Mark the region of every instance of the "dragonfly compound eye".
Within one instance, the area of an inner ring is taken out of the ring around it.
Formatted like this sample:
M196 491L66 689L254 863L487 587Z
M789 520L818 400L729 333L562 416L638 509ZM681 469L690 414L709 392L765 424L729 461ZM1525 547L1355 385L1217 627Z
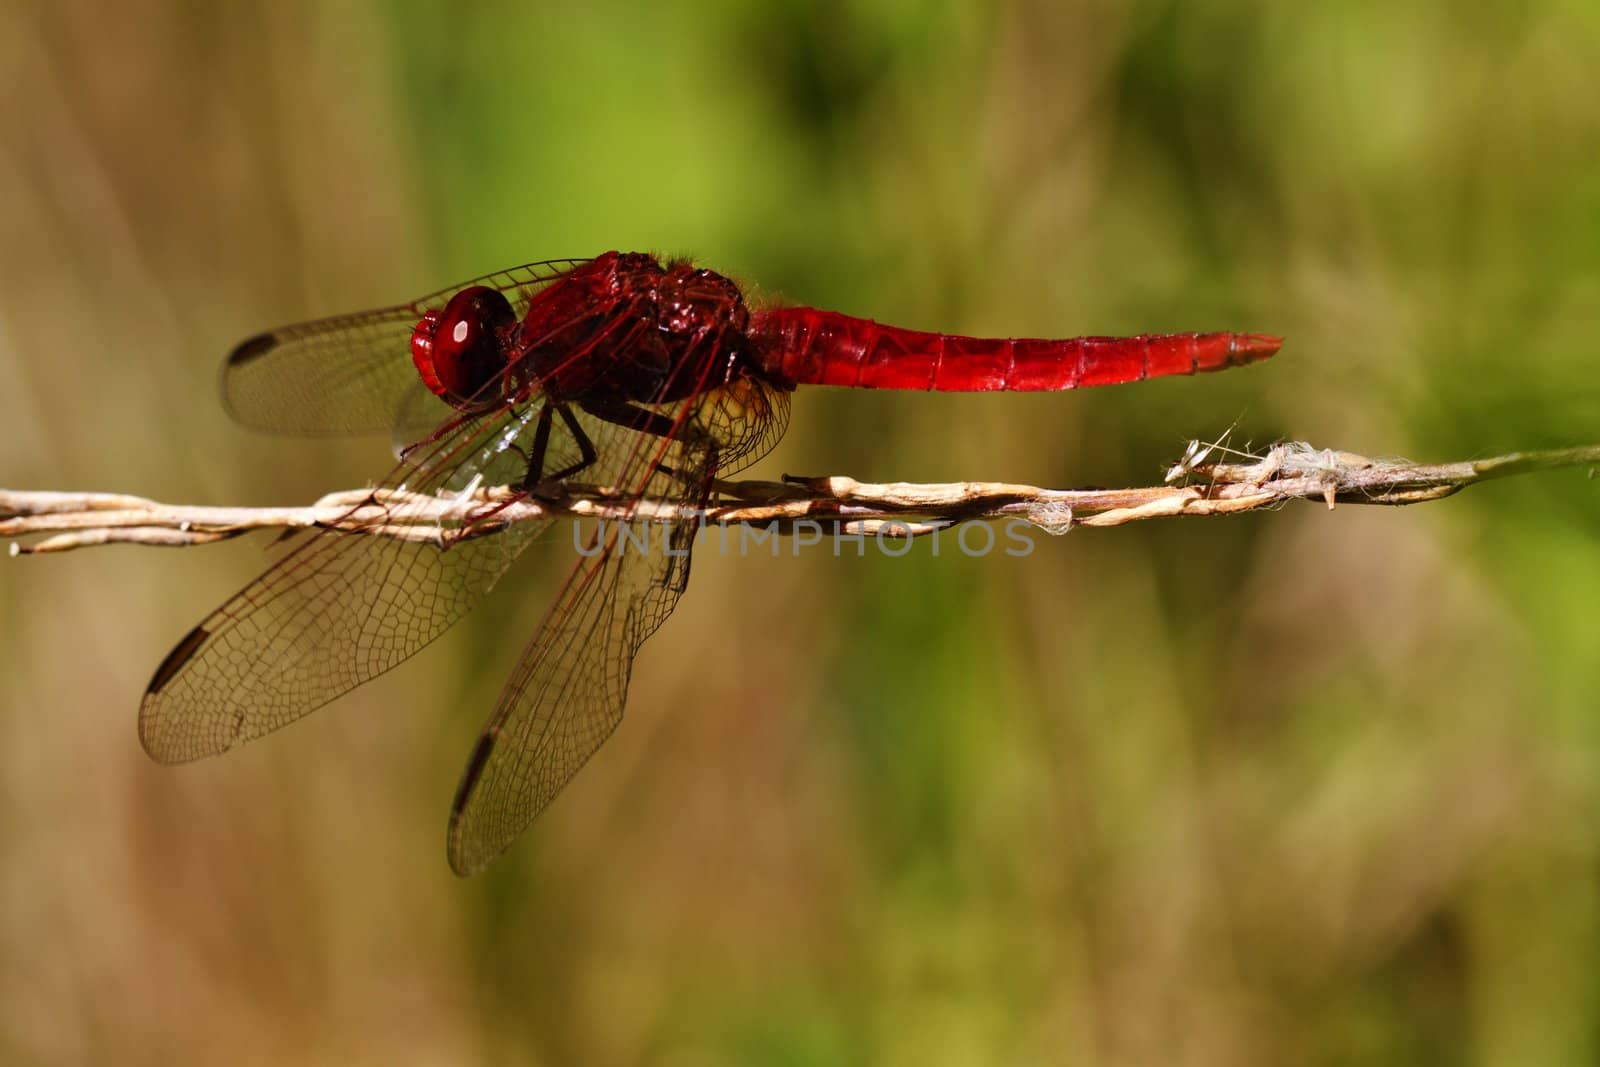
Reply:
M517 318L505 296L496 289L474 285L455 294L441 311L428 311L413 330L411 342L412 359L427 388L460 410L490 406L499 399L499 390L485 390L507 368L508 356L507 347Z

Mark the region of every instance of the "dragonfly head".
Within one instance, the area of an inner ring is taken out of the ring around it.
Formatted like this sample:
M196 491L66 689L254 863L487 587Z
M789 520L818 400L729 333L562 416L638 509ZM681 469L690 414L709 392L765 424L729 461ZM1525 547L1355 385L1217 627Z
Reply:
M498 289L474 285L455 294L441 311L428 310L414 328L410 344L413 363L428 389L459 410L468 411L489 409L501 400L501 390L490 386L501 378L509 365L517 318L506 297Z

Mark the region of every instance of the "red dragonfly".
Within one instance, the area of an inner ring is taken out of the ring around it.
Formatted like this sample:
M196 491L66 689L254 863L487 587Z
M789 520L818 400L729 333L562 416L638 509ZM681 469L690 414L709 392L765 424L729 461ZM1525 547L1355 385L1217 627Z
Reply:
M558 260L513 268L400 305L276 329L245 340L229 356L222 375L225 405L243 424L295 433L391 430L411 444L368 502L377 524L406 518L384 490L451 495L484 486L510 486L512 500L549 499L570 478L693 507L709 501L714 480L747 466L771 450L786 427L789 391L801 384L946 391L1055 390L1222 369L1272 356L1281 339L1257 334L1203 333L1061 340L982 339L902 329L809 307L751 307L731 279L680 260L664 264L649 254L608 252L590 260ZM323 529L306 539L187 634L157 668L141 704L141 743L156 761L177 762L218 754L288 724L410 657L481 600L522 550L553 522L496 523L493 508L435 544ZM635 651L667 618L685 587L698 522L672 526L668 552L619 551L616 523L598 529L537 628L471 753L453 802L448 829L448 860L458 874L475 873L504 850L568 782L620 722Z

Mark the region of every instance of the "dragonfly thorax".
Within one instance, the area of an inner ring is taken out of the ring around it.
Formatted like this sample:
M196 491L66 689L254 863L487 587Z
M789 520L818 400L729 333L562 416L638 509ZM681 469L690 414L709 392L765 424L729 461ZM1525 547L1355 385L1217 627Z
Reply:
M579 268L538 296L530 307L520 333L521 357L548 396L564 402L599 396L636 403L660 403L679 400L725 383L742 360L748 316L738 285L726 277L684 262L664 267L654 257L638 253L608 253Z

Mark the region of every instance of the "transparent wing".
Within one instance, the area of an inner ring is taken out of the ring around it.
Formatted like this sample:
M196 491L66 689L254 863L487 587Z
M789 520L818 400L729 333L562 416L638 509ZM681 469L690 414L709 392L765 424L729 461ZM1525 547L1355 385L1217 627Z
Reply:
M452 286L399 305L286 326L250 337L228 355L220 375L224 406L237 421L256 428L299 434L326 434L386 431L395 426L410 387L419 379L410 359L409 342L414 327L427 310L439 310L454 292L477 284L503 290L520 319L535 294L588 260L554 260L516 267Z
M484 597L509 565L549 522L500 523L493 508L438 528L450 547L328 528L313 535L206 618L180 642L154 674L141 706L138 730L146 751L160 762L178 762L216 754L277 729L400 663L446 630ZM466 419L417 448L374 491L363 511L363 529L411 522L423 504L397 502L384 491L403 489L416 493L460 492L480 485L518 485L526 470L528 444L535 431L532 409ZM552 436L552 453L561 463L577 455L577 446L559 425Z
M411 383L403 388L391 429L391 448L396 458L402 458L412 445L424 439L455 415L456 410L428 389L419 376L413 372Z
M669 527L603 525L596 531L526 649L480 737L457 790L448 833L448 859L458 874L473 874L499 855L558 793L621 721L632 662L638 649L672 611L688 580L690 551L700 527L693 521ZM787 416L787 394L755 379L739 379L701 395L671 415L677 431L667 441L638 430L622 430L634 442L614 484L630 487L635 495L701 505L709 500L712 478L755 460L775 443ZM617 427L595 427L595 436L618 438Z
M401 493L461 493L482 486L522 486L533 454L547 443L540 471L579 471L572 479L613 487L635 502L645 495L685 505L708 501L715 477L754 461L775 443L787 418L787 394L764 382L743 376L717 336L706 335L696 351L676 361L656 395L691 399L637 405L600 391L564 406L541 396L479 416L453 415L415 447L366 502L359 531L329 530L313 536L197 626L156 670L140 712L141 739L155 759L177 761L218 753L288 723L409 657L473 607L547 522L507 524L490 508L446 529L439 545L368 535L424 512ZM685 585L696 520L669 529L667 552L624 551L617 525L593 542L542 623L489 722L459 787L450 830L451 861L458 871L475 870L506 847L608 735L621 714L633 655L670 612ZM347 429L391 425L412 380L408 362L397 357L399 384L378 389L381 333L401 340L430 298L412 305L276 332L242 347L228 366L236 409L279 429ZM625 299L579 306L530 345L566 343L564 368L603 342L615 357L648 337L650 319ZM494 275L518 290L519 311L536 289L572 269L570 261L543 273ZM298 368L307 371L288 389L267 385L271 382ZM331 405L305 389L357 399L353 405Z
M591 447L566 420L553 418L546 398L536 392L514 407L500 406L477 416L455 414L414 446L384 481L339 523L304 542L192 630L157 669L141 706L140 732L147 751L159 761L181 761L216 754L285 725L406 659L435 638L481 600L516 556L550 524L536 521L502 522L499 514L525 497L530 464L538 453L541 472L573 470ZM602 307L582 307L550 327L553 333L577 333L567 359L578 361L602 341L628 343L642 331L634 302L625 300ZM463 494L481 487L502 489L492 503L421 529L434 540L423 542L392 537L393 527L415 528L439 494ZM598 471L629 461L629 442L623 442L591 467ZM487 396L501 393L499 380L484 384Z

